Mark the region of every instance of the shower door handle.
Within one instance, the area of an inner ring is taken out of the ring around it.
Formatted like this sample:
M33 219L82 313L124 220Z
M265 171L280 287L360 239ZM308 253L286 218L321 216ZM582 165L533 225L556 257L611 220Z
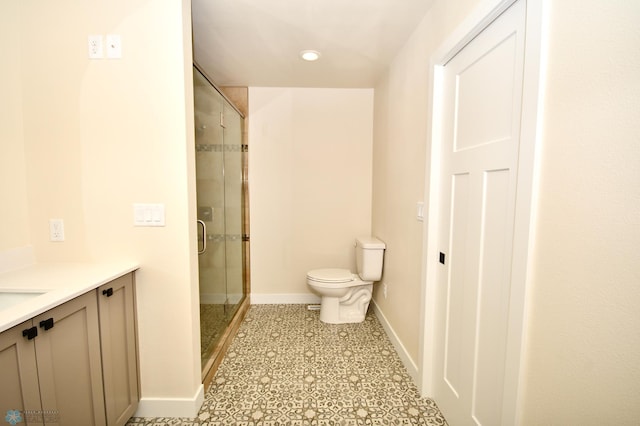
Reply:
M201 220L197 220L198 224L201 225L202 229L202 233L203 241L202 250L198 250L198 255L205 253L207 246L207 239L206 226L205 222Z

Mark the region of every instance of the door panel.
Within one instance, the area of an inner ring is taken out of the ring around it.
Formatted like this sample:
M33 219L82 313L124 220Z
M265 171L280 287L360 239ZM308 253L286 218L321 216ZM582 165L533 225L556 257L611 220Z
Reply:
M225 231L225 154L223 118L224 99L199 71L194 70L194 78L196 165L196 187L198 210L198 218L204 226L198 229L199 247L202 252L199 256L199 291L202 304L223 306L226 302ZM202 340L208 340L208 334Z
M455 124L456 133L454 140L455 151L472 148L478 145L511 138L514 90L514 69L516 65L516 53L517 33L512 33L488 51L476 58L471 51L460 53L461 57L456 57L456 62L462 62L473 61L465 68L460 70L456 76L457 102ZM476 105L484 105L484 108L477 108ZM499 67L494 66L501 63Z
M446 309L438 321L442 328L438 333L441 347L441 365L436 367L435 398L451 425L477 424L499 425L502 418L511 285L510 274L517 174L524 43L524 1L519 1L501 15L446 64L443 71L442 173L440 247L448 252L449 263L439 271L439 287L446 288L442 302Z
M102 348L102 361L107 424L112 425L124 425L135 412L140 398L138 386L138 376L134 290L133 274L128 274L101 286L98 290L98 303L100 323L100 337ZM107 296L102 292L111 289Z
M484 194L480 246L481 244L475 341L476 349L474 364L473 415L479 424L492 425L500 424L501 405L505 362L509 298L510 231L512 224L509 216L513 202L509 196L511 192L509 186L512 180L510 170L497 170L484 173Z
M73 425L106 425L100 347L98 314L96 296L94 292L88 292L34 318L33 325L40 325L35 345L42 405L46 424ZM46 331L40 323L52 319L53 328ZM52 417L47 421L50 412Z
M0 387L0 411L3 421L5 415L9 416L9 411L19 411L22 418L31 425L42 424L41 418L39 422L36 414L24 414L26 413L41 413L40 394L38 380L34 340L29 340L23 335L23 331L33 327L33 322L30 320L0 333L0 371L2 375L2 381Z
M464 265L466 256L465 250L468 234L466 225L469 221L468 215L469 211L468 205L469 193L469 174L462 174L452 176L451 193L451 229L450 233L451 237L449 249L450 265L449 280L447 284L447 314L445 333L445 363L444 368L445 380L452 393L457 397L465 391L461 390L464 373L462 355L464 351L463 345L464 325L464 312L468 310L468 300L465 300L464 285L464 270L457 264Z
M196 187L198 208L199 234L198 238L201 341L201 360L204 377L210 369L228 325L236 312L244 296L243 217L244 211L243 188L243 172L244 150L243 141L244 119L198 69L194 66L195 135L196 151Z
M243 295L242 219L243 218L242 167L243 150L242 145L243 118L226 102L224 108L225 123L224 128L224 143L225 147L224 160L225 235L226 287L227 302L230 306L227 315L231 316Z

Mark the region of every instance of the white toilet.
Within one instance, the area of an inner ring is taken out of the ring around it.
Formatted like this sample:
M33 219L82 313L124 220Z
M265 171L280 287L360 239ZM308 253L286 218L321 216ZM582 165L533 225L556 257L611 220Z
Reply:
M385 243L373 237L361 237L356 239L356 254L357 274L354 274L347 269L320 269L312 270L307 273L307 283L313 290L321 296L320 320L326 323L337 324L363 322L372 296L373 282L381 280L383 264L383 256L385 248Z

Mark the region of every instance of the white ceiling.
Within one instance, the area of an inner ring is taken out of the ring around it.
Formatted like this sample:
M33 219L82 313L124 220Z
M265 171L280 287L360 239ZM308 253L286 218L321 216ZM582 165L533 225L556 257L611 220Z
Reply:
M192 0L194 51L194 59L218 86L291 87L373 87L378 76L383 72L433 3L433 0ZM299 58L299 52L306 49L321 51L322 56L317 62L306 62Z

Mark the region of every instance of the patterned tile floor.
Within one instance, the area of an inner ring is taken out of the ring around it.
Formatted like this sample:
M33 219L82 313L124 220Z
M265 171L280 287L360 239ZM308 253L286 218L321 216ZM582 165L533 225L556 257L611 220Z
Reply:
M364 322L356 324L328 325L319 321L319 311L308 311L305 305L252 305L205 395L205 401L197 419L131 418L127 426L194 425L234 425L257 426L296 425L446 425L446 421L433 401L421 397L376 317L369 312Z

